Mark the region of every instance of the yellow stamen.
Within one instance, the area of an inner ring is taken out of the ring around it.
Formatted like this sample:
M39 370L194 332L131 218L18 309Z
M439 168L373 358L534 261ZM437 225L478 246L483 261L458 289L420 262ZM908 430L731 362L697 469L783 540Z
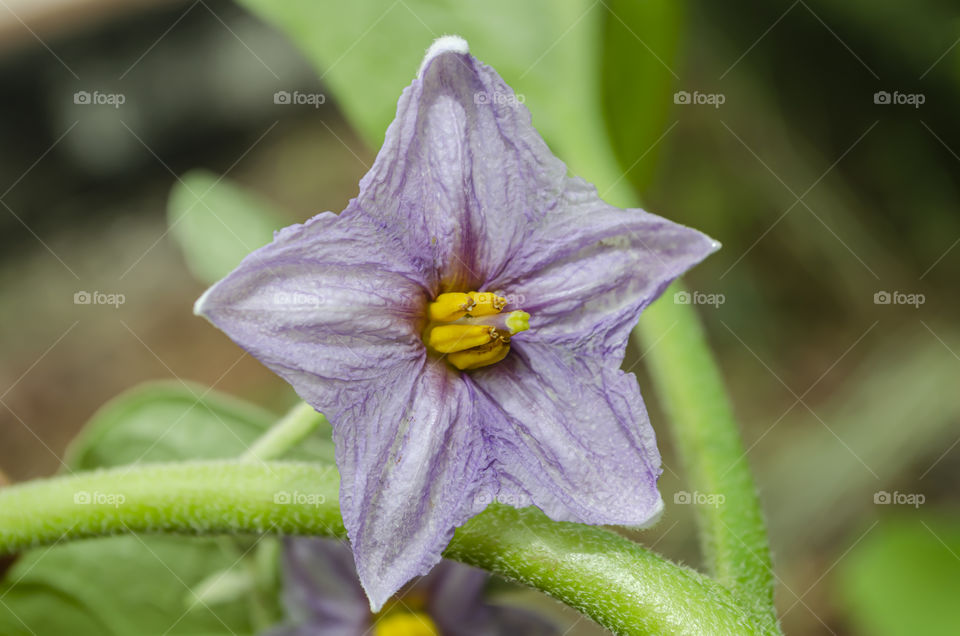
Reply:
M428 346L441 353L449 353L461 351L489 343L496 336L496 328L485 325L459 324L450 324L434 326L430 331L428 338Z
M504 359L509 353L511 336L529 329L529 313L519 310L501 313L508 303L507 299L490 292L471 291L466 293L450 292L440 294L428 307L429 319L423 331L423 338L431 351L438 354L444 354L448 363L459 370L466 371L494 364Z
M449 322L461 318L474 308L476 302L468 295L470 294L452 292L439 294L435 301L431 303L428 308L431 320L439 322Z
M373 631L374 636L439 636L439 631L436 625L430 617L424 613L418 612L395 611L384 615L376 621Z
M448 354L447 360L459 370L471 370L494 364L502 360L509 353L510 347L506 340L499 338L484 345L462 351Z
M483 316L496 314L503 310L507 303L506 299L496 295L491 292L469 292L468 295L475 302L475 307L469 311L471 316Z

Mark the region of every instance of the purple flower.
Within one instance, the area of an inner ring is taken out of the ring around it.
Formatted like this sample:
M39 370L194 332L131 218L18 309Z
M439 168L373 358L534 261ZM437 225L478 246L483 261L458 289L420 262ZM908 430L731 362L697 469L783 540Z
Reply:
M268 636L414 636L512 636L555 636L557 629L536 614L517 608L486 604L483 594L489 576L480 570L443 559L428 575L410 583L375 616L371 613L349 549L335 540L317 539L289 539L285 541L284 562L284 602L290 619L287 625L268 631Z
M638 209L621 210L602 201L592 185L569 175L532 126L529 113L495 71L470 56L462 38L443 37L430 48L415 80L404 92L372 170L360 181L359 194L340 215L327 212L277 233L272 243L254 252L198 300L196 310L287 381L332 422L341 479L340 505L362 583L375 611L407 581L436 565L455 528L493 502L537 506L553 519L596 524L644 525L663 508L656 486L661 461L635 377L620 370L628 336L642 311L672 280L719 246L705 235Z

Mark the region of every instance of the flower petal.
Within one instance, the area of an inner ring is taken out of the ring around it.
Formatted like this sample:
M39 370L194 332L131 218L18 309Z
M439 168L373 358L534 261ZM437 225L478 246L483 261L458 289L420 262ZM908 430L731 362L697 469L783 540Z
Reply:
M442 560L427 576L419 580L414 588L414 593L422 589L428 601L428 610L443 634L453 633L467 625L477 627L488 619L489 613L484 604L484 590L490 577L482 570L447 560Z
M284 540L284 581L283 594L285 607L292 624L278 628L270 635L289 634L316 634L320 636L354 636L367 630L371 623L371 617L364 593L357 577L351 552L346 544L336 540L305 538L293 538Z
M498 271L525 240L528 226L547 213L561 193L567 168L552 153L532 125L529 111L495 71L466 53L466 43L458 38L442 38L430 49L417 79L403 92L398 104L397 117L387 131L385 141L372 169L361 181L357 205L411 254L431 255L436 264L433 279L441 291L475 289Z
M195 311L208 319L241 346L290 383L302 398L336 422L336 414L363 399L368 388L396 367L422 359L424 353L418 327L426 297L422 276L413 265L380 245L376 230L360 219L322 213L302 225L291 226L279 232L272 243L250 254L233 272L208 290L197 302Z
M520 634L527 636L551 636L560 632L543 618L533 612L511 607L486 604L484 593L490 576L482 570L443 559L428 575L417 582L412 590L413 595L422 590L428 601L428 611L444 636L513 636Z
M653 430L650 425L635 377L588 357L540 343L518 342L504 362L475 372L470 379L489 400L481 405L489 448L501 486L499 501L510 504L518 486L552 519L593 524L643 525L658 515L663 505L656 487L661 464Z
M561 633L557 626L538 613L518 607L496 605L490 607L490 618L491 628L489 633L496 636L512 636L520 634L527 636L555 636ZM461 631L462 636L472 636L476 632ZM563 633L568 633L569 629Z
M659 296L670 282L718 248L719 244L702 233L638 209L619 209L602 201L593 186L579 179L569 179L562 207L542 220L499 277L487 283L487 288L504 294L531 315L530 328L520 338L565 346L586 353L609 356L618 363L622 360L628 336L643 308Z
M355 554L358 574L376 609L411 578L425 573L438 561L455 528L480 509L474 497L485 461L481 429L473 414L471 389L447 365L428 359L419 333L428 296L421 272L400 250L382 246L379 231L351 207L343 215L321 214L304 225L283 229L271 244L249 255L234 272L211 288L197 303L198 311L292 385L303 399L327 415L332 423L341 478L341 510Z
M356 406L334 430L337 460L341 475L341 511L354 551L358 573L375 612L412 577L425 574L440 560L440 554L452 537L454 529L480 510L475 497L487 459L471 387L443 363L425 360L408 368Z

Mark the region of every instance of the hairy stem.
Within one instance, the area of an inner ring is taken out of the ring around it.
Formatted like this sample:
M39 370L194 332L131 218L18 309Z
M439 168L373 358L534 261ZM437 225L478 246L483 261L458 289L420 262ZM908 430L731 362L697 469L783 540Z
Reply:
M711 354L693 305L675 302L675 293L684 291L678 283L643 313L636 333L659 395L670 417L676 445L693 495L711 495L720 505L698 505L696 509L702 547L709 572L745 603L750 603L758 620L776 625L774 606L774 579L767 536L759 499L738 430L719 370Z
M171 532L193 534L238 533L278 533L344 536L337 498L339 478L334 466L293 462L205 461L123 467L29 482L0 490L0 554L73 539L129 532ZM698 573L673 564L625 538L601 528L551 521L536 509L519 510L494 505L458 530L446 556L484 568L541 590L578 609L617 634L635 635L664 634L776 634L775 626L758 623L747 608L741 606L730 591Z

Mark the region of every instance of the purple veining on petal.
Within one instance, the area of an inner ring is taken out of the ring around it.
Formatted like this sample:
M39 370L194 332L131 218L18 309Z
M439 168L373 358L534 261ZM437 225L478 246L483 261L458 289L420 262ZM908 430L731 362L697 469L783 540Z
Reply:
M413 254L433 253L438 291L445 291L452 286L475 289L501 269L527 238L530 227L553 207L562 190L566 167L550 151L530 122L530 112L514 98L514 93L493 70L461 52L438 53L424 65L420 76L401 96L395 121L391 124L383 146L370 172L362 179L356 204L370 217L382 223L388 232L397 233Z
M232 273L212 287L197 301L196 310L271 369L289 382L304 400L330 416L364 399L372 386L382 387L394 368L405 368L425 357L417 326L427 295L419 275L402 256L385 249L375 233L362 222L351 222L326 212L304 224L282 229L272 243L251 253Z
M502 486L501 499L517 486L553 519L598 524L643 525L658 514L662 505L655 483L661 471L659 451L634 376L560 348L533 342L519 344L501 364L473 373L471 380L488 400L481 402L492 455Z
M476 512L474 502L488 460L471 386L456 372L437 360L425 361L384 390L372 393L366 402L341 415L346 419L334 428L337 462L341 475L341 511L355 553L358 572L374 608L379 608L397 589L414 576L424 574L440 560L440 554L452 538L453 530Z
M531 330L523 334L520 339L561 345L580 352L601 356L618 365L622 360L628 336L643 308L659 296L674 279L718 248L717 242L699 232L638 209L621 210L602 201L593 186L577 178L570 178L561 205L554 213L545 216L499 277L486 284L522 300L523 308L531 314Z

